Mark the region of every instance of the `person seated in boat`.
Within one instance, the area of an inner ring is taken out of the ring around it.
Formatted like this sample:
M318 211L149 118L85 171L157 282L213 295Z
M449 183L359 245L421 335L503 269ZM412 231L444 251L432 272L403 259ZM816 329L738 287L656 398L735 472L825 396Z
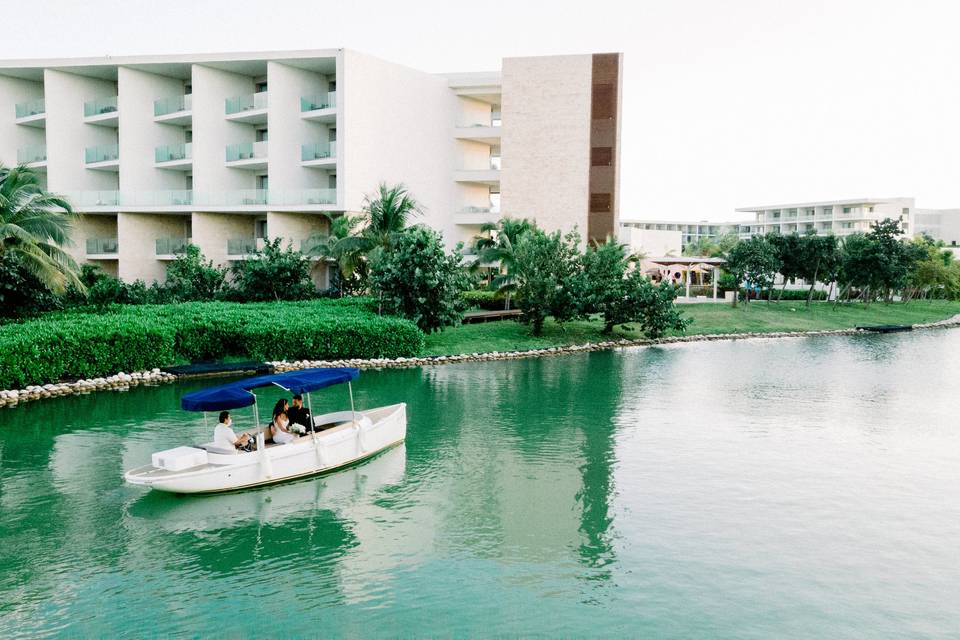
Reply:
M214 437L214 445L227 449L233 448L238 450L247 451L252 451L255 447L255 442L249 434L243 433L238 437L231 428L232 422L232 418L227 410L219 413L219 422L215 428Z
M312 417L308 408L303 406L303 397L299 394L295 394L292 400L293 406L288 409L286 413L290 421L291 425L299 425L303 427L305 432L313 430Z
M272 423L273 441L278 444L286 444L294 441L297 436L290 430L290 421L286 414L281 412L275 415Z

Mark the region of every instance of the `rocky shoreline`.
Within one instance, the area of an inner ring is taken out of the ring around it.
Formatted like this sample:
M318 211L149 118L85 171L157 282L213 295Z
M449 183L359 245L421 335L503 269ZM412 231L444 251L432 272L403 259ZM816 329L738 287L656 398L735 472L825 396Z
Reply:
M621 348L699 342L851 335L866 333L857 329L836 329L830 330L700 335L671 337L659 339L621 339L576 345L519 351L478 353L438 356L361 359L276 361L268 362L278 372L320 367L354 367L365 369L402 368L500 360L509 360L556 356ZM179 377L155 368L148 371L128 373L121 372L111 376L41 385L33 385L17 390L0 390L0 407L12 407L24 402L68 395L85 394L103 390L124 390L141 385L156 385L175 381ZM938 322L913 325L914 330L955 327L960 326L960 314Z

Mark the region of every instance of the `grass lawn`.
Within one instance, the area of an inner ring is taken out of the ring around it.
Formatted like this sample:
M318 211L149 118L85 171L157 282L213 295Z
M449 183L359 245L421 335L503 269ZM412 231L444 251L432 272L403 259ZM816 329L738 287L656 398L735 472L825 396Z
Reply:
M686 333L691 335L836 329L875 324L914 324L941 320L960 313L960 302L938 301L914 301L907 304L873 304L866 306L858 303L836 307L827 302L813 303L810 309L806 309L803 302L786 301L778 303L754 302L734 308L723 304L699 304L681 305L682 312L694 320ZM541 337L532 337L529 327L514 321L497 321L450 328L427 336L424 355L452 355L464 353L505 352L595 342L612 338L637 338L643 336L637 331L629 331L616 327L612 336L602 336L600 321L576 321L560 326L549 320Z

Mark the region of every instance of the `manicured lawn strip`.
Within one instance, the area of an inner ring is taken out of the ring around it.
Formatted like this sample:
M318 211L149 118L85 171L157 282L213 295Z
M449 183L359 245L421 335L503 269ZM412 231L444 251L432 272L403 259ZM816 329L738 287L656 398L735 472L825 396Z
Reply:
M772 303L754 302L734 308L728 305L714 304L694 304L682 306L683 313L694 320L685 335L698 335L816 330L853 328L859 325L890 324L915 324L942 320L960 313L960 302L940 301L916 301L906 304L842 305L836 308L830 303L814 303L808 311L802 303L790 302ZM531 336L529 327L514 321L501 321L459 326L428 335L425 342L424 355L453 355L465 353L503 352L553 347L602 341L611 337L600 335L601 322L597 321L580 321L565 323L562 327L548 320L543 336ZM627 331L618 326L613 333L612 338L642 338L638 331Z

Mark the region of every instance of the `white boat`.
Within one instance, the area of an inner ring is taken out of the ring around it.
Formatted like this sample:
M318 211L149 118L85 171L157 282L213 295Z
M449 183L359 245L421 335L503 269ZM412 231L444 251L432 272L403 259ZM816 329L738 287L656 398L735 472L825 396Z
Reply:
M185 395L181 400L182 408L192 411L221 411L253 405L257 416L256 399L253 389L276 385L292 393L306 394L310 406L310 392L337 384L348 383L351 409L313 417L314 429L286 444L266 443L257 418L257 451L244 452L218 447L213 442L194 446L183 446L153 454L152 463L126 472L124 478L128 483L174 493L215 493L271 484L335 471L359 463L403 442L406 435L406 407L404 403L366 410L354 410L351 382L360 375L358 369L310 369L251 378Z

